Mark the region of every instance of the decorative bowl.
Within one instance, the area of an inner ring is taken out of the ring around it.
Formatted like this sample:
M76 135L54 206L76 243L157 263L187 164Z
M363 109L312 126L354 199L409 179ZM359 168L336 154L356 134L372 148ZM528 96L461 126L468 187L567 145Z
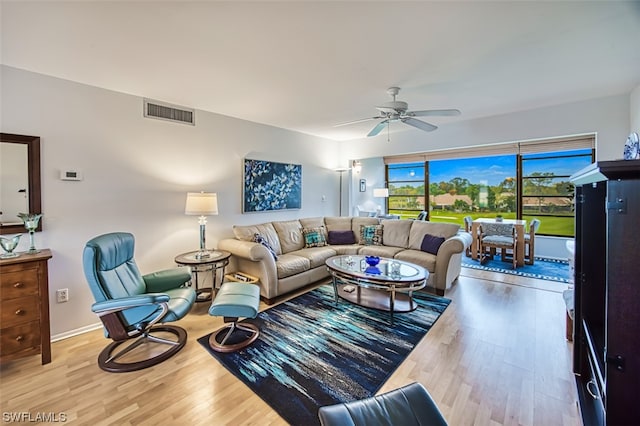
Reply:
M20 238L22 234L18 234L11 238L0 237L0 245L6 253L0 255L0 258L7 258L16 257L19 255L13 252L17 246Z
M376 266L380 261L380 257L378 256L365 256L365 260L368 265L372 266Z

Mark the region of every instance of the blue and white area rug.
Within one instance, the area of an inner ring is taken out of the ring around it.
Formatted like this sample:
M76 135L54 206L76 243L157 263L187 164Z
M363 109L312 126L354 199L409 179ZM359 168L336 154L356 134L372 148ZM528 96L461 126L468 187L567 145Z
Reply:
M569 283L571 279L569 264L567 260L561 260L545 258L535 258L533 265L518 266L515 270L511 268L511 263L501 261L499 255L496 255L493 260L487 260L481 265L479 261L463 255L462 260L462 266L473 269L491 271L520 276L564 283Z
M388 313L354 305L341 299L336 307L332 285L325 285L260 313L256 319L247 320L259 326L260 336L252 345L237 352L225 354L212 351L208 345L209 334L197 340L230 371L273 408L287 422L294 425L319 425L318 412L319 407L373 396L425 335L449 304L451 300L419 292L415 297L419 308L412 312L394 315L394 326L390 325Z

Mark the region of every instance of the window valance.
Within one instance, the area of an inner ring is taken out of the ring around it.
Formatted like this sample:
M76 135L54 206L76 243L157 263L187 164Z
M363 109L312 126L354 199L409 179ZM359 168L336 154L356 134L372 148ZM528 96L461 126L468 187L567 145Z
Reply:
M419 153L390 156L384 156L384 164L391 164L421 162L436 160L479 157L515 154L529 154L545 152L564 151L583 149L595 149L595 136L594 134L567 137L528 141L513 142L440 150Z

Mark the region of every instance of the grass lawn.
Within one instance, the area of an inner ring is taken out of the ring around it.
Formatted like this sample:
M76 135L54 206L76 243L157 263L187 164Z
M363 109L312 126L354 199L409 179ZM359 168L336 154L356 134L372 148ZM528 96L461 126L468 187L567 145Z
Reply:
M541 235L549 235L567 237L574 237L574 217L528 216L522 217L528 222L537 217L541 222L540 228L537 233ZM448 211L440 211L434 210L430 212L430 220L434 222L444 222L457 224L464 228L463 218L468 215L475 219L483 217L488 218L496 217L496 213L485 212L483 213L463 213ZM408 214L407 212L390 210L388 214L396 214L400 215L401 219L415 219L417 214ZM516 213L501 213L505 219L516 219Z

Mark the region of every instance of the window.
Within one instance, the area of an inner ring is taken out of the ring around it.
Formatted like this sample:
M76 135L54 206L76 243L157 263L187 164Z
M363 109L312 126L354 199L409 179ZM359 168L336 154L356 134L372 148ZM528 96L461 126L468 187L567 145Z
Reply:
M460 158L445 160L429 161L429 196L432 221L446 222L462 224L464 216L469 215L473 217L494 216L501 213L505 218L515 218L517 213L516 204L516 157L512 155L502 155L471 158Z
M415 218L423 210L429 210L431 221L456 223L463 226L463 217L468 215L473 218L502 216L506 218L531 220L536 217L542 221L538 233L546 235L569 237L574 235L573 187L569 182L569 176L593 162L595 138L591 135L549 140L476 147L385 158L389 188L388 211L404 218Z
M529 221L535 217L541 219L541 227L539 233L548 235L563 236L574 236L573 188L568 179L574 173L592 163L592 154L590 149L569 151L529 154L520 156L522 176L521 218Z
M388 203L388 213L397 215L404 219L411 218L416 218L421 211L425 210L425 201L426 197L425 190L425 164L421 162L414 163L402 163L389 165L387 168L387 179L389 192Z

